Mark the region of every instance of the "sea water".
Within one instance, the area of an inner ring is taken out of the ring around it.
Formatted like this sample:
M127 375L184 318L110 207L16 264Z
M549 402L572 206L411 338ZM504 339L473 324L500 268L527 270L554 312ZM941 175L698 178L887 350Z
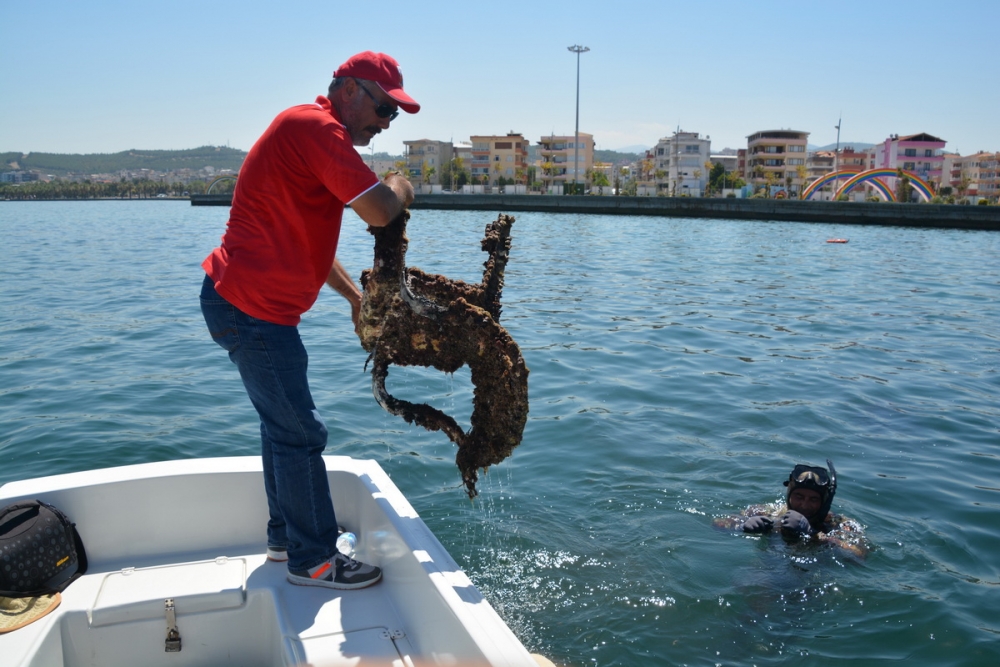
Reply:
M521 447L482 477L476 501L465 498L450 441L387 414L376 405L345 301L327 289L301 325L316 403L331 432L328 452L378 460L434 532L527 647L562 665L817 665L906 661L907 665L997 665L1000 655L1000 236L994 232L794 223L519 213L514 227L501 316L530 366L530 413ZM233 366L207 335L198 304L202 260L223 232L228 209L191 207L185 202L0 202L0 481L142 462L258 453L258 423ZM714 530L712 520L752 504L778 500L794 463L822 464L832 458L841 480L834 509L862 522L873 549L864 561L824 548ZM420 211L411 219L409 264L454 278L478 282L484 258L478 244L494 213ZM391 368L388 389L401 398L432 403L468 425L472 393L467 368L450 377L431 370ZM356 215L347 211L339 256L354 276L371 263L372 239Z

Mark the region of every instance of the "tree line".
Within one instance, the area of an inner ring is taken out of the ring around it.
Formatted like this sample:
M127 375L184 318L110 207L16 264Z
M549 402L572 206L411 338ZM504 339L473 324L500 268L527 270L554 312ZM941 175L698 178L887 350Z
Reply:
M146 199L162 197L184 197L194 194L205 194L210 184L203 180L195 180L187 183L154 181L149 179L122 179L117 182L101 182L39 181L17 184L0 184L0 199L9 200L66 200L89 199ZM235 182L231 180L222 180L213 187L212 193L223 193L232 192Z
M246 151L220 146L205 146L194 149L178 150L142 150L136 149L108 154L84 154L28 153L12 152L0 153L0 167L4 170L30 171L64 177L69 174L100 174L147 169L164 172L175 171L186 168L196 171L210 165L218 170L228 169L238 172L246 155Z

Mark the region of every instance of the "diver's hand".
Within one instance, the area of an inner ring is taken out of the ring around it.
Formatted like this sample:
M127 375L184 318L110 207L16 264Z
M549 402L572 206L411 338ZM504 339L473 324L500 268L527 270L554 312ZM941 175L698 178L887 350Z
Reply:
M780 525L782 530L801 534L809 534L811 531L811 526L808 520L805 516L798 512L793 510L789 510L780 518Z
M772 528L774 521L770 518L763 515L749 517L742 525L742 530L747 533L759 533L768 531Z

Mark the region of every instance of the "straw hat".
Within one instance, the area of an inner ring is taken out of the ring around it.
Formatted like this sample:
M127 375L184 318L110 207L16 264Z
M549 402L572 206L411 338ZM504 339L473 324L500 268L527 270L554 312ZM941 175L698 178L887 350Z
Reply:
M61 604L61 596L59 592L47 595L34 597L23 597L13 598L0 596L0 634L11 632L27 625L45 616Z

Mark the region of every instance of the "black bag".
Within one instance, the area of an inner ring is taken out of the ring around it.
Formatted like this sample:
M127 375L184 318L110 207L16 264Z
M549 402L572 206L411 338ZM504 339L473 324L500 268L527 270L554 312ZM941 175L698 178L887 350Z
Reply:
M24 501L0 508L0 597L24 597L44 595L62 591L75 579L87 570L87 561L82 542L74 524L58 509L41 501Z

